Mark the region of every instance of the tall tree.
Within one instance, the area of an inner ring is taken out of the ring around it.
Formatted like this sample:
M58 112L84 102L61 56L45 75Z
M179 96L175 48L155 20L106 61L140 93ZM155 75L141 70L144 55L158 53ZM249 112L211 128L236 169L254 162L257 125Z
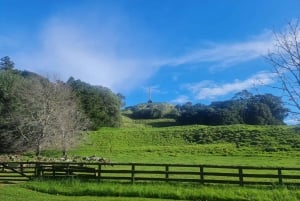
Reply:
M11 57L6 56L0 59L1 60L0 63L0 69L5 70L11 70L15 67L14 64L15 66L14 62L9 58Z
M19 122L18 129L25 137L31 144L35 149L36 156L40 155L41 151L44 147L49 147L55 133L54 127L53 123L55 119L54 113L56 108L55 107L56 96L55 95L55 89L52 84L48 80L44 79L26 78L24 82L17 86L17 90L15 95L18 100L18 104L22 107L18 107L18 109L13 111L13 118Z
M287 29L281 32L275 33L275 41L274 48L268 53L267 59L272 65L275 73L279 81L280 85L275 87L282 91L284 95L285 100L287 100L287 104L291 105L291 106L296 109L291 112L297 115L300 115L300 29L299 20L288 22Z
M92 129L96 129L103 126L119 126L121 119L120 110L122 102L118 95L114 94L111 90L105 87L99 86L94 86L79 80L75 80L71 77L66 83L71 86L72 89L76 94L80 101L80 106L84 113L90 120Z
M56 145L62 150L62 155L65 156L67 155L67 152L70 147L78 142L83 130L86 130L89 124L88 120L85 116L80 110L79 105L79 100L72 91L70 86L58 80L55 84L57 100L56 103L55 117L56 123L55 122L56 128L56 132L54 140Z
M0 152L13 152L22 151L26 149L26 145L24 143L24 138L19 133L17 128L19 123L13 118L12 113L20 106L17 104L17 100L15 96L15 87L16 83L21 81L20 76L18 76L12 71L2 70L0 72L0 140Z
M33 73L16 71L5 70L0 72L0 93L5 95L0 99L1 118L0 137L3 137L0 144L4 147L9 148L9 152L30 149L34 149L37 157L44 148L52 147L59 147L65 155L70 146L77 142L81 132L84 128L86 120L80 112L77 101L69 86L60 81L52 82L45 78Z

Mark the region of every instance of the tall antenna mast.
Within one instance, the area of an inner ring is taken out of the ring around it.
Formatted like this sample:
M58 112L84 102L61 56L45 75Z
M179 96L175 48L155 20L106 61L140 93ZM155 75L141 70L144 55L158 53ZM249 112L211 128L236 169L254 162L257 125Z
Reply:
M148 103L152 103L152 96L151 91L151 87L149 87L148 96L149 100L148 98Z

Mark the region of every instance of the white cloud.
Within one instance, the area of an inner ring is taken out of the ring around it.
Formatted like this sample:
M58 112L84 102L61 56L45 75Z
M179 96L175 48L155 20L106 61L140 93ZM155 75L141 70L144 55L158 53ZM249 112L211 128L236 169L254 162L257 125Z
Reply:
M206 48L200 48L193 51L183 56L174 57L169 59L167 59L161 62L161 65L165 65L176 66L188 64L208 62L215 63L219 66L224 67L229 66L248 61L261 57L267 53L267 52L273 48L273 39L271 31L265 31L264 33L258 36L254 37L247 41L243 42L212 44L211 44Z
M196 99L200 100L207 99L213 99L219 96L224 96L234 92L243 91L241 90L250 89L259 86L267 85L273 83L275 79L273 79L275 75L271 73L267 73L261 72L245 80L236 80L232 83L218 84L212 81L203 81L199 83L191 84L186 85L185 87L194 94Z
M78 18L71 19L65 16L57 16L49 20L41 31L39 37L39 43L33 51L17 55L18 64L24 68L30 70L40 73L50 75L54 74L64 80L71 76L93 84L106 86L116 91L125 91L134 88L152 76L157 71L157 67L153 66L150 60L144 56L138 45L133 45L135 39L129 37L130 34L123 34L130 29L130 25L126 24L126 20L112 20L105 18L109 22L86 19L84 20ZM139 40L137 34L135 34L136 40Z
M284 120L284 124L285 123L288 125L299 125L300 122L299 119L294 118L296 119L294 119L288 118Z
M184 95L182 95L178 97L177 98L170 101L172 103L178 104L182 104L190 101L189 97Z

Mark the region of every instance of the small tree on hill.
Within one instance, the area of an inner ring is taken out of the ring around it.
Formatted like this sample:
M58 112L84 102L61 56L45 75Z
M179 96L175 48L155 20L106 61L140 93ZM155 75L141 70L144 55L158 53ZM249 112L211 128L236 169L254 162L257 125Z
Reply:
M15 66L14 67L14 62L9 58L11 57L6 56L0 59L1 60L0 65L0 69L5 70L12 70Z

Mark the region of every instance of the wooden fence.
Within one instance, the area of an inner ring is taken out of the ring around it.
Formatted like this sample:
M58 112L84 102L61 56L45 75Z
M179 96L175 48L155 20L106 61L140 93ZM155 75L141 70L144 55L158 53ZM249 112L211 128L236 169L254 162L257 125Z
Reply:
M223 184L236 184L241 186L253 184L258 185L300 185L300 168L284 167L264 167L242 166L201 165L171 164L155 164L133 163L112 163L108 164L100 163L73 163L57 162L53 163L47 162L14 162L0 163L0 164L0 182L7 182L26 181L37 177L48 178L73 177L85 179L90 179L100 181L108 180L136 182L143 181L180 182L194 182L202 184L218 183Z

